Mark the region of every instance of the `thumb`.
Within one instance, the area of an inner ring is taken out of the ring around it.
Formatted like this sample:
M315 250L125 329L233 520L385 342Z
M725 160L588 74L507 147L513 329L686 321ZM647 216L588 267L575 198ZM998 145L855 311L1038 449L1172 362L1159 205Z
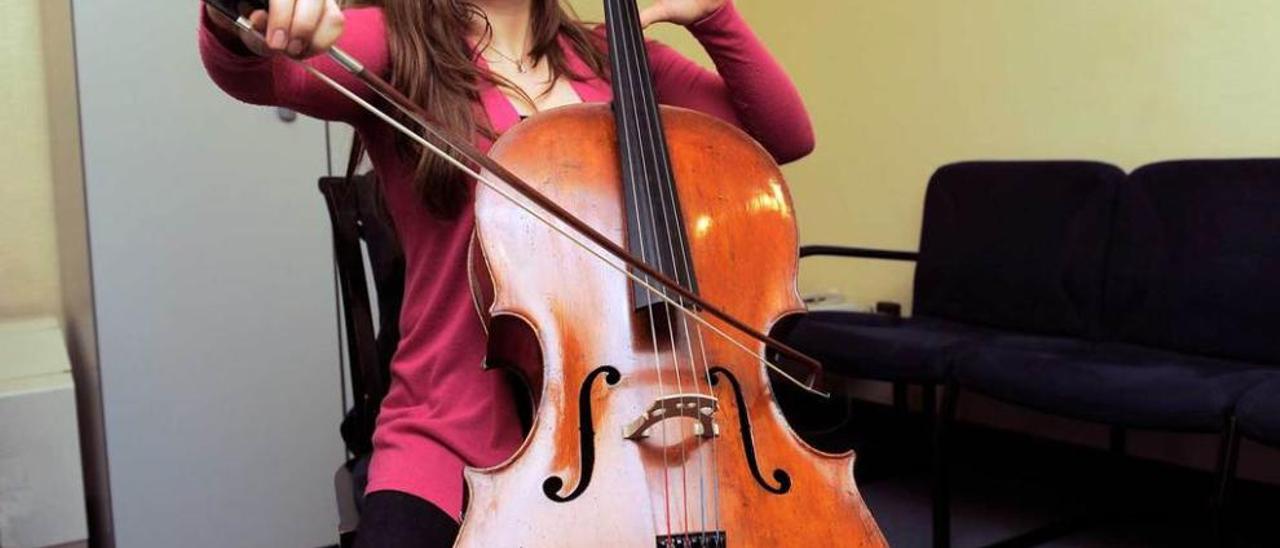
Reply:
M642 27L646 28L655 23L665 21L668 17L666 7L661 3L654 3L640 12L640 23Z

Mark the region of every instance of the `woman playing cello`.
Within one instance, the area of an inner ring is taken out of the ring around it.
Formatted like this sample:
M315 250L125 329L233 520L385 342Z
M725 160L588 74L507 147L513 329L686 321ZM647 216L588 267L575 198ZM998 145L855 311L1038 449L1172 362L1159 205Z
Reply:
M352 124L369 154L406 256L405 300L400 320L402 340L393 360L391 385L378 417L367 497L357 542L360 547L449 546L457 534L464 496L463 467L490 467L508 458L523 440L511 389L502 376L481 369L487 347L483 322L474 305L468 271L468 250L475 220L471 206L474 182L448 163L429 155L282 56L300 59L352 89L364 89L332 60L318 55L336 44L359 59L369 71L385 77L445 129L469 136L483 149L526 116L567 104L610 101L604 32L581 23L557 0L379 0L344 9L334 0L271 0L269 12L256 11L248 17L267 43L240 31L215 10L208 9L201 19L199 48L213 81L233 97L254 104L287 107L312 116ZM642 25L664 22L684 25L708 52L718 70L709 72L660 43L649 42L646 47L659 102L701 111L743 128L781 164L807 155L814 145L811 124L795 87L728 0L659 0L641 12Z

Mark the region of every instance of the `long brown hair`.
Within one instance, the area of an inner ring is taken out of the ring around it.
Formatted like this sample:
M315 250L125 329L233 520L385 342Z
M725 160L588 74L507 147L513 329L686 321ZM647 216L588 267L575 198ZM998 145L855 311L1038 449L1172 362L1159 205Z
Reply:
M432 122L458 136L470 137L478 132L490 138L495 136L478 104L481 87L486 84L507 88L528 99L514 84L476 65L475 57L492 34L483 10L468 0L365 0L354 3L381 7L387 29L391 73L389 82L425 110ZM602 39L557 0L532 0L533 62L548 61L553 78L566 77L577 80L606 75L607 65ZM400 153L417 160L414 182L415 191L432 214L444 218L454 218L470 202L470 185L465 175L458 169L432 154L424 154L420 147L404 136L397 135L396 143ZM593 74L576 74L570 69L567 57L558 42L563 36ZM473 50L469 38L477 21L485 25L481 43ZM412 127L404 115L400 115L401 121Z

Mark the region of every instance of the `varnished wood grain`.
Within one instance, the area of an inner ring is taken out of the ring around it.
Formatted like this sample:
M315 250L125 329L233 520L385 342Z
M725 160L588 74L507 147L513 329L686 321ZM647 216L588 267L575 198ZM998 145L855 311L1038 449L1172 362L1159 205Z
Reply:
M538 381L538 409L529 439L509 461L490 470L468 470L469 499L459 546L653 546L656 536L723 529L732 547L813 546L882 546L885 542L853 483L853 454L825 455L804 444L787 426L772 397L764 368L757 359L695 324L678 322L655 332L678 343L654 345L648 317L631 309L627 278L492 191L481 188L477 196L477 242L484 264L477 270L489 314L501 318L490 345ZM702 296L761 331L802 308L795 286L797 247L794 213L783 177L769 155L737 129L699 113L663 107L663 115L694 267ZM618 243L626 241L612 112L604 105L577 105L545 113L513 129L492 148L494 159ZM718 398L721 436L710 441L694 436L689 419L665 421L640 443L623 439L622 429L661 396L682 392L711 394ZM614 387L599 381L592 392L596 463L590 486L580 498L563 504L549 500L542 492L543 481L552 474L565 479L564 495L580 482L578 390L588 374L603 364L619 368L623 379ZM786 469L794 482L791 491L780 496L766 491L753 478L743 454L738 413L749 414L760 465L769 482L774 468ZM742 383L747 409L738 409L727 382L710 388L705 369L715 365L731 371ZM743 335L737 339L760 354L761 345ZM528 350L535 339L541 351Z

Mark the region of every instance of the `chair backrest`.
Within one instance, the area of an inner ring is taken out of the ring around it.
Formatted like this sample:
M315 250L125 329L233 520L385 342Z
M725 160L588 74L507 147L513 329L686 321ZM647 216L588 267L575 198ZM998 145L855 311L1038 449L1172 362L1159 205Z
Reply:
M318 182L330 216L347 344L350 375L355 403L342 425L342 434L349 450L357 456L372 452L372 434L381 402L386 393L390 377L390 363L400 338L398 322L404 288L404 260L394 230L386 220L377 187L377 179L371 174L347 177L325 177ZM366 263L373 278L372 288L366 275ZM375 302L378 318L376 327L373 313ZM371 287L376 298L371 296Z
M1151 164L1135 171L1119 195L1107 295L1107 324L1113 338L1127 342L1204 354L1280 364L1280 332L1276 315L1280 312L1280 160L1190 160Z
M1091 337L1097 336L1109 230L1115 193L1125 175L1120 169L1103 163L1070 161L1014 161L1010 162L967 162L941 167L931 179L926 196L919 257L914 286L914 314L1021 331Z

